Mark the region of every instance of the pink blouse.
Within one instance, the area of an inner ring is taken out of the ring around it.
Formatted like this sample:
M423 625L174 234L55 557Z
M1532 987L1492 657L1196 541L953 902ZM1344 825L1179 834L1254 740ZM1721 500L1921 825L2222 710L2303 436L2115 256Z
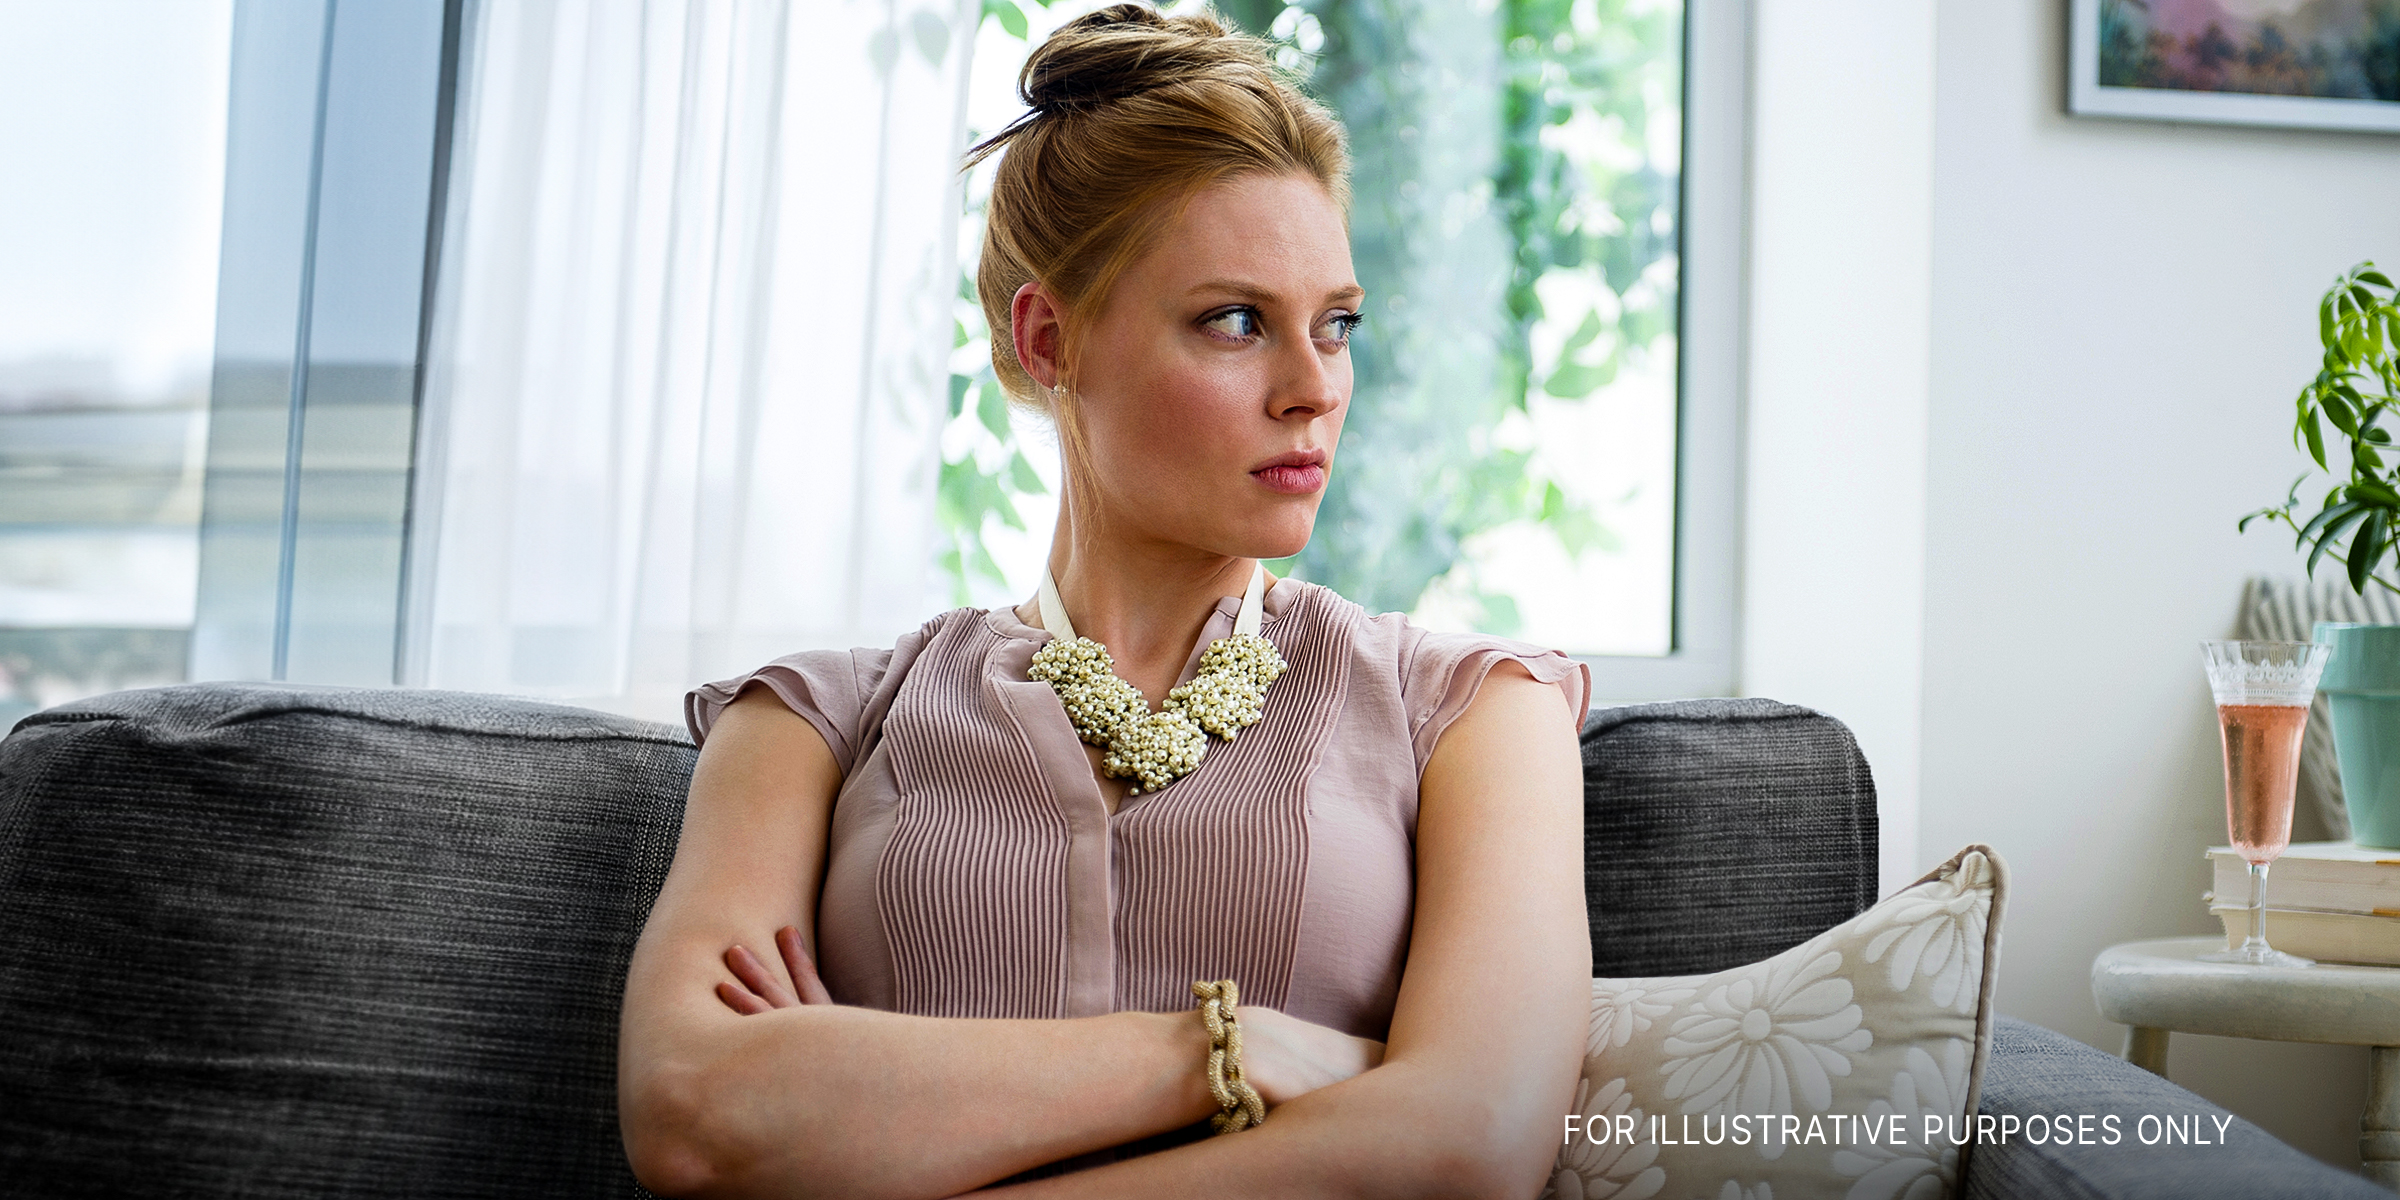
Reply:
M964 1017L1077 1017L1125 1010L1186 1011L1193 979L1235 978L1245 1000L1360 1036L1386 1039L1410 936L1418 778L1437 741L1500 659L1514 659L1565 694L1579 728L1588 698L1588 671L1561 653L1506 639L1423 631L1396 614L1373 614L1324 587L1286 577L1267 590L1261 630L1290 665L1265 694L1262 720L1230 743L1214 740L1198 768L1160 791L1131 796L1111 815L1064 709L1048 684L1027 679L1030 656L1051 636L1005 610L961 609L939 615L889 649L802 652L689 694L686 713L695 741L746 687L762 684L820 731L842 769L816 926L821 972L835 1001L906 1013ZM1191 680L1207 643L1231 633L1239 598L1221 598L1178 679Z

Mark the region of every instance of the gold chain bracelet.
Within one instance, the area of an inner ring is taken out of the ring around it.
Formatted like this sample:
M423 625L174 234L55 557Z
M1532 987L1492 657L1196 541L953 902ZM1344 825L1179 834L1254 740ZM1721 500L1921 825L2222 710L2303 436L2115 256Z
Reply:
M1241 1032L1235 1010L1239 1000L1238 985L1231 979L1215 981L1195 981L1190 988L1201 1003L1199 1011L1211 1041L1206 1066L1209 1091L1221 1109L1210 1118L1217 1135L1232 1133L1263 1123L1266 1108L1260 1095L1245 1081L1241 1053Z

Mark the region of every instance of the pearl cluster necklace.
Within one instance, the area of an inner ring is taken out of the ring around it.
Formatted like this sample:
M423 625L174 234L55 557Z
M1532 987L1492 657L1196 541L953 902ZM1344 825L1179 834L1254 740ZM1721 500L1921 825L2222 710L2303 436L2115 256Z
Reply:
M1111 777L1134 779L1130 793L1156 791L1198 767L1211 733L1230 742L1240 730L1260 721L1264 689L1285 671L1287 665L1273 644L1257 633L1262 621L1264 570L1258 567L1246 590L1232 635L1215 640L1204 651L1194 679L1171 690L1161 710L1153 714L1140 691L1114 673L1112 657L1100 642L1075 635L1051 574L1045 569L1039 599L1041 621L1054 638L1034 654L1028 675L1052 684L1081 740L1104 749L1103 770Z

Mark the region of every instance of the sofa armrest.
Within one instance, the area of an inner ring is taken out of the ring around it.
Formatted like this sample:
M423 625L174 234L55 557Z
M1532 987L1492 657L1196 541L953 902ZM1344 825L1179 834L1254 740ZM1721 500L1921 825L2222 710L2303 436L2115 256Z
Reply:
M1868 766L1846 726L1813 710L1762 699L1704 699L1595 710L1583 730L1587 906L1595 976L1611 977L1708 973L1767 958L1862 911L1875 900L1877 885L1877 798Z
M2213 1200L2237 1196L2249 1200L2391 1200L2391 1195L2360 1176L2327 1166L2167 1079L2042 1027L2004 1017L1996 1020L1978 1108L1982 1115L2016 1117L2019 1128L2027 1118L2093 1115L2092 1137L2105 1138L2102 1116L2116 1115L2119 1139L2115 1145L2036 1143L2021 1135L2004 1142L1979 1143L1971 1150L1963 1194L1970 1200L2039 1196L2078 1200ZM2192 1120L2212 1145L2169 1142L2144 1146L2139 1128L2143 1116Z

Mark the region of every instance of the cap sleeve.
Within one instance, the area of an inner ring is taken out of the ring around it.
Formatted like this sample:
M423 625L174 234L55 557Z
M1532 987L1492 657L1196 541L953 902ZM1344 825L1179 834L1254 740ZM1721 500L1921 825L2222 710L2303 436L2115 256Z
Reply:
M844 651L814 650L783 656L746 675L703 685L686 694L686 720L695 744L702 744L722 711L752 686L763 686L820 732L845 776L851 773L861 740L861 718L869 695L886 670L893 652L887 649L861 649Z
M1423 631L1402 667L1402 697L1410 723L1416 768L1420 775L1444 731L1468 708L1492 668L1505 659L1521 663L1534 679L1560 688L1573 715L1574 728L1579 731L1587 711L1590 689L1588 667L1563 653L1524 642L1485 635Z

